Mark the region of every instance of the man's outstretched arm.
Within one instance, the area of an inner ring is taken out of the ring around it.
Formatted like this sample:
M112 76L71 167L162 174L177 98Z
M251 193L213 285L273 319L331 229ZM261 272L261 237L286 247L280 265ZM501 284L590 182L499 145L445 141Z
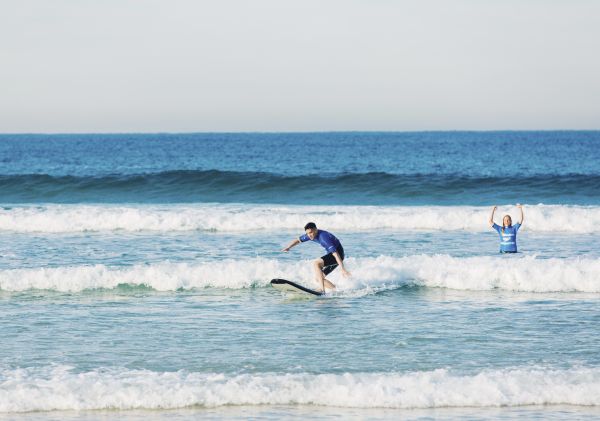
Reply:
M296 238L286 247L280 251L287 252L292 248L297 245L300 244L300 240Z

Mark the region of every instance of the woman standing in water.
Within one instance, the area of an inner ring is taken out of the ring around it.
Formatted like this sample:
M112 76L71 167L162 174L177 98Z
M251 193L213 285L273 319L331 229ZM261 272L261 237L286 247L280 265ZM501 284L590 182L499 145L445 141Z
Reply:
M512 219L510 215L505 215L503 218L503 223L502 227L496 224L493 220L497 206L493 207L489 222L490 226L496 230L499 233L501 241L500 246L500 253L516 253L517 249L516 238L517 232L523 223L524 217L522 205L516 204L517 208L519 208L521 216L519 224L512 225Z

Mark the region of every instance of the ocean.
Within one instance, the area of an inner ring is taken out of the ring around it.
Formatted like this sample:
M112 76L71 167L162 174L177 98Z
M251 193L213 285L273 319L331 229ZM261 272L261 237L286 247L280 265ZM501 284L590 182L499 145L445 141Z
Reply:
M0 135L0 420L209 419L600 419L600 131L507 132L391 132ZM271 278L285 278L315 288L310 261L326 253L317 243L304 243L283 254L280 250L301 233L309 220L338 236L344 246L349 279L335 271L328 277L339 289L318 299L280 293L268 285ZM499 236L487 223L492 207L497 205L496 223L507 213L518 222L517 202L523 204L525 219L517 238L519 254L499 255Z

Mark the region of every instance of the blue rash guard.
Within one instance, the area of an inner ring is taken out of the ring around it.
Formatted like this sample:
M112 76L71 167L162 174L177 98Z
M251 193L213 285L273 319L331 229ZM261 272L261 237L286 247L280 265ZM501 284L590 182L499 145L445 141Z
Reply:
M333 253L337 251L343 250L342 246L339 240L332 234L326 231L318 229L314 241L317 242L326 249L327 253ZM299 242L305 242L310 240L307 234L299 236Z
M509 227L504 227L504 232L502 232L502 227L494 223L492 227L498 232L501 240L500 247L500 253L516 253L517 249L516 236L521 224L519 223Z

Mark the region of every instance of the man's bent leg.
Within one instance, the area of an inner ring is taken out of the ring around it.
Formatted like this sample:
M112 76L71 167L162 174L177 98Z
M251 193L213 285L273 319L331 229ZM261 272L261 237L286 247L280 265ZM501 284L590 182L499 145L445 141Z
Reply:
M313 263L313 268L314 266L316 280L320 289L325 293L325 288L336 289L335 285L325 278L325 274L323 271L324 263L323 259L316 259Z

